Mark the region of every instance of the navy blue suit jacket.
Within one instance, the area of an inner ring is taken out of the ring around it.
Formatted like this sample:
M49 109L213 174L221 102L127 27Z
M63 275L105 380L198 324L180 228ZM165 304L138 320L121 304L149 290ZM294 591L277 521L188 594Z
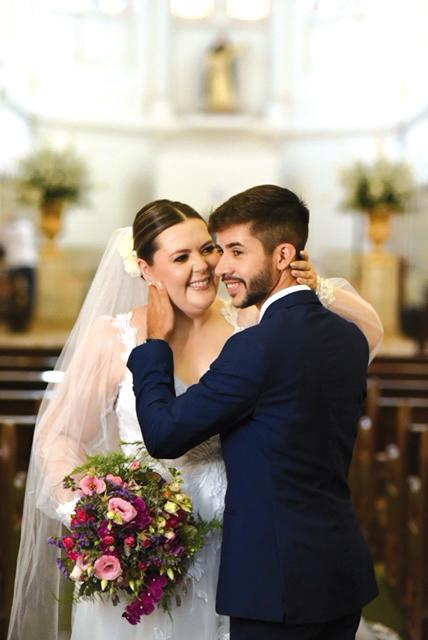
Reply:
M173 354L167 343L160 340L150 341L133 350L127 365L133 373L137 411L146 447L151 455L158 458L176 458L213 435L220 434L228 481L225 505L222 551L217 597L217 612L230 616L295 624L327 621L355 612L377 594L371 556L358 524L347 483L347 476L366 387L368 345L364 336L355 325L326 310L312 291L298 291L271 303L259 324L232 336L208 372L182 396L175 398L173 375Z

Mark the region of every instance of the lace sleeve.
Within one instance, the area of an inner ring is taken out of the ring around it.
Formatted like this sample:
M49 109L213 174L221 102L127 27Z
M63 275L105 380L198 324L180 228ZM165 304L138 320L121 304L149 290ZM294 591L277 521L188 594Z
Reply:
M86 454L104 451L113 448L117 443L116 431L113 420L112 410L119 383L125 372L125 364L121 356L124 347L120 340L118 330L115 326L112 318L102 317L96 320L76 352L62 380L54 390L51 399L41 411L34 438L33 459L34 480L37 485L37 506L53 517L58 504L70 499L70 495L62 488L61 481L64 476L85 459Z
M358 293L346 279L340 278L330 278L326 280L333 288L333 295L331 300L327 306L330 310L344 318L356 324L365 335L369 345L370 354L369 363L373 360L381 344L384 333L381 321L375 309L365 300ZM320 299L323 302L322 296Z

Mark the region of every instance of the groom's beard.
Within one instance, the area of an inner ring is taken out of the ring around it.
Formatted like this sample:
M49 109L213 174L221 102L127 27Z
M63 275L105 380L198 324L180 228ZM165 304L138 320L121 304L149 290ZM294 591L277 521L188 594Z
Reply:
M238 308L246 308L255 305L261 305L270 295L273 290L279 281L274 276L271 265L268 262L261 271L246 282L243 281L246 287L246 294L244 298L241 302L237 302L233 301L234 306Z

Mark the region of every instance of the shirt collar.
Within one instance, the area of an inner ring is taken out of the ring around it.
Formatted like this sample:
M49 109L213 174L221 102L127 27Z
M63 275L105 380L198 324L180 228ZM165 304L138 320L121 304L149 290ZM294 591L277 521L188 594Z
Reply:
M259 322L260 322L264 314L269 306L273 303L287 295L298 291L311 290L310 286L304 285L297 285L282 289L269 297L263 304L260 310L259 318Z

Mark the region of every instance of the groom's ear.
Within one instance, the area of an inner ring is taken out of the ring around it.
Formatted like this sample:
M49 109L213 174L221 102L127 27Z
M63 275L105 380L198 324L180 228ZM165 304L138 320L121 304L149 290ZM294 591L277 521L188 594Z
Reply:
M293 244L287 243L282 243L276 247L274 254L275 261L275 265L279 271L283 271L288 268L291 262L295 259L296 255L296 250Z

